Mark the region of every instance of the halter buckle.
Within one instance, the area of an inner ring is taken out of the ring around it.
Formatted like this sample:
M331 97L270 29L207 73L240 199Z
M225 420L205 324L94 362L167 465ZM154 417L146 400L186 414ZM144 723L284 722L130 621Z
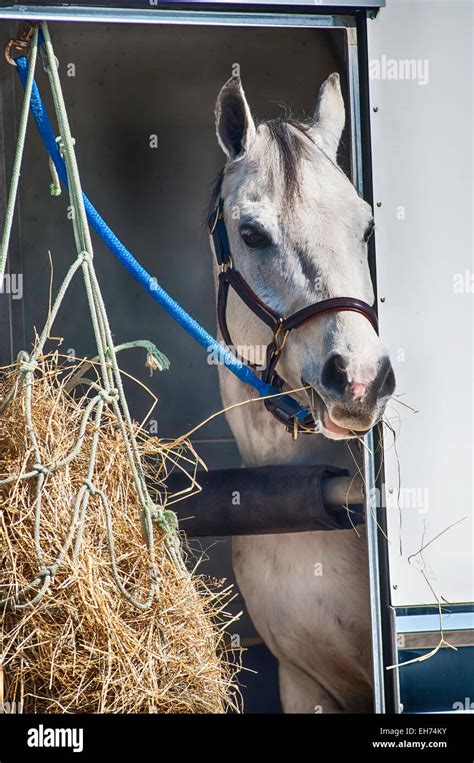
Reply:
M228 259L220 265L220 272L223 273L228 272L226 271L232 268L233 268L233 260L231 255L229 255Z

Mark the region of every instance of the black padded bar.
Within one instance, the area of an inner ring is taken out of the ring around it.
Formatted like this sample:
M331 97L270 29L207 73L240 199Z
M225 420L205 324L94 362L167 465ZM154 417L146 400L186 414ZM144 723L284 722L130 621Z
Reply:
M180 473L170 475L165 482L170 501L169 508L176 512L180 521L180 528L191 537L199 537L270 534L347 529L363 522L362 505L364 500L361 480L349 477L347 471L323 465L312 466L274 466L243 469L229 469L198 473L198 481L202 490L183 500L172 502L173 495L189 486L189 481ZM344 503L350 507L349 513L345 508Z

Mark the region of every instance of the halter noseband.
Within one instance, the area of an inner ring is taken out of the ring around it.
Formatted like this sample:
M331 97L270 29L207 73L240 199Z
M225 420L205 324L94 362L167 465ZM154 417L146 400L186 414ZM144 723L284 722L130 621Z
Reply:
M217 308L218 324L225 343L243 363L251 367L258 373L257 366L239 355L233 346L226 318L228 293L230 286L252 312L273 331L273 338L266 348L266 363L261 375L263 381L282 391L285 382L276 371L276 366L289 334L293 330L322 315L333 312L350 311L359 313L369 320L376 331L378 330L378 320L374 309L367 302L351 297L338 297L326 299L301 309L289 316L284 318L258 297L240 273L234 268L223 211L225 201L221 198L208 219L209 232L217 262L220 268L218 283ZM271 397L263 400L267 409L292 432L296 430L303 432L313 431L315 424L312 414L308 412L307 416L302 420L295 418L294 411L283 399Z

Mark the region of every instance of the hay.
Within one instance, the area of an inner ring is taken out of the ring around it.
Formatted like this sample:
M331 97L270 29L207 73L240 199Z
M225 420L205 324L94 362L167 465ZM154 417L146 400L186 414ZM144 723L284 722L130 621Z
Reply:
M76 560L71 547L53 579L49 590L37 604L22 611L8 606L0 610L0 702L22 702L24 712L173 713L219 713L238 704L233 678L235 671L223 642L224 627L230 618L223 611L230 592L211 591L200 577L180 574L166 552L161 529L155 528L156 562L161 583L159 599L146 611L138 611L121 595L112 577L104 511L97 495L91 496ZM125 447L112 412L105 415L99 440L94 484L106 493L112 506L114 539L120 577L129 592L144 600L149 583L146 546L140 521L141 509L126 456ZM66 376L54 356L41 357L33 386L33 416L43 464L53 464L74 448L86 399L75 400L64 393L64 383L78 367ZM0 486L0 600L17 593L38 574L33 545L33 505L36 477ZM73 499L84 480L94 425L90 420L81 452L66 467L46 476L40 534L41 545L47 560L55 559L70 524ZM0 479L32 467L33 455L26 431L22 385L0 416ZM136 425L141 453L153 464L153 478L164 479L168 462L195 464L196 457L188 444L174 447L146 434ZM3 369L0 376L0 404L16 381L17 368Z

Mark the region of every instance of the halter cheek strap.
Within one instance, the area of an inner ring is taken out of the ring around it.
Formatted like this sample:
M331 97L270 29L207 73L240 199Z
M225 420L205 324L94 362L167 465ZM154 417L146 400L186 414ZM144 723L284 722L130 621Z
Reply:
M297 311L286 318L281 316L261 299L255 293L239 272L234 269L228 234L225 223L223 209L224 203L221 197L208 222L210 235L216 259L220 269L218 284L217 307L218 324L223 338L227 346L234 349L227 323L227 303L230 286L252 312L273 331L273 338L267 347L265 369L260 372L262 380L274 386L278 389L282 389L285 382L276 372L276 365L291 331L299 328L315 318L334 312L348 311L360 313L370 322L374 329L378 332L378 320L374 309L367 302L351 297L335 297L319 301ZM264 401L268 410L290 430L310 431L314 430L315 423L311 413L302 421L295 421L293 409L276 398L269 398ZM240 360L259 372L256 365L239 356Z

